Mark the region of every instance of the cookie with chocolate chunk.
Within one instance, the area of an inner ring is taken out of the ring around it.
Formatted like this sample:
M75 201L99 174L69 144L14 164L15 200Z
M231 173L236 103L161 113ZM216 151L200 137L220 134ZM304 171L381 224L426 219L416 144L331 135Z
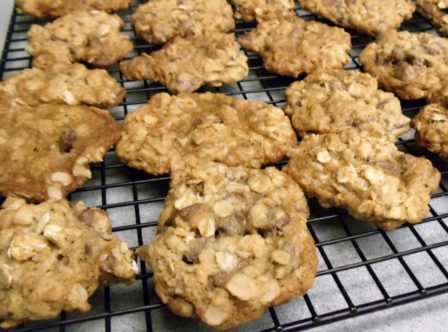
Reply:
M90 311L88 299L101 284L116 279L129 283L133 282L138 269L132 252L127 245L112 234L110 221L106 213L99 209L89 209L81 202L72 204L65 200L51 200L37 205L27 204L23 199L8 198L3 204L0 214L0 290L2 295L0 299L0 319L4 320L0 327L9 328L28 320L38 320L54 318L63 311Z
M108 112L93 107L58 105L46 104L33 107L20 105L0 109L0 186L0 194L5 196L14 195L23 197L38 201L44 201L48 199L60 199L83 185L91 176L90 163L101 161L106 152L117 142L120 136L120 126Z
M347 130L342 132L319 135L307 135L293 153L284 171L289 174L297 181L308 197L316 197L321 205L326 208L335 207L343 208L356 218L373 221L383 230L392 230L407 222L415 224L421 222L427 215L429 211L428 205L431 193L437 189L441 178L440 172L432 166L431 162L424 158L419 158L399 151L390 137L375 135L367 131Z
M418 12L428 19L432 20L432 22L436 27L438 31L441 35L448 36L448 0L417 0L416 3Z
M310 73L316 70L321 69L342 68L351 59L348 53L351 49L351 36L342 29L314 21L306 21L298 17L291 17L274 20L259 23L256 28L241 36L238 40L244 48L260 54L264 62L264 66L267 70L281 75L297 77L303 73Z
M78 62L85 62L94 66L101 67L110 67L133 50L133 45L127 36L119 33L124 25L124 23L120 17L116 15L110 15L102 11L85 11L66 15L42 26L36 24L32 25L28 33L28 42L27 51L34 57L33 66L40 68L46 68L58 63L68 64Z
M233 83L244 79L248 74L249 70L246 56L240 53L240 47L233 35L216 32L183 38L176 37L164 46L161 50L148 54L144 53L129 61L125 61L120 64L121 71L128 80L141 80L146 79L160 82L173 92L192 92L206 84L212 86L221 86L226 83Z
M364 70L377 78L381 85L387 90L393 92L402 99L418 99L427 98L434 92L443 88L444 84L443 82L448 74L448 40L442 37L427 33L412 33L405 31L400 32L391 32L383 36L375 42L368 45L360 55L360 60L364 67Z
M294 0L232 0L236 7L236 12L235 16L242 19L247 22L251 22L255 20L259 22L264 21L285 17L295 16L296 14L294 10Z
M187 173L181 180L174 179L159 220L157 235L150 245L141 247L137 251L138 255L153 268L156 292L160 298L174 313L186 317L198 317L206 324L218 329L228 329L260 317L269 306L282 304L304 294L313 285L317 267L317 256L313 241L307 229L308 206L300 188L290 177L274 168L259 170L237 167L228 167L222 164L211 163Z

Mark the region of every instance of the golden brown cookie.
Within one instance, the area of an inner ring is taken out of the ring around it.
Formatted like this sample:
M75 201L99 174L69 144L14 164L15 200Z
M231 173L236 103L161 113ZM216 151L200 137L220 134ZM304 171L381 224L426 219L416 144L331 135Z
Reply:
M229 32L235 28L235 23L233 19L233 12L231 7L226 0L163 0L152 0L144 4L140 5L132 16L132 22L137 34L150 43L160 44L166 42L176 36L185 36L199 35L206 31Z
M201 163L212 161L221 162L230 166L244 166L258 168L263 165L280 161L290 149L296 146L296 137L288 119L281 109L258 101L240 100L218 93L188 94L184 93L177 96L171 96L165 93L160 93L152 97L148 104L127 116L124 122L121 138L116 149L118 156L128 165L155 175L165 174L178 170L184 170L189 167L195 167Z
M257 28L239 37L239 41L243 47L249 50L260 54L264 62L264 67L268 70L277 74L296 77L303 73L308 73L320 69L341 68L350 61L350 56L346 53L351 50L351 36L342 29L329 26L325 24L314 21L306 21L298 17L280 19L258 23Z
M374 36L389 30L397 30L403 22L411 18L415 9L415 4L410 0L300 0L301 8L323 17L339 25L356 30Z
M236 41L234 35L215 32L208 32L201 35L184 38L176 37L164 46L161 50L148 54L144 53L130 61L125 61L120 64L121 71L128 80L142 80L146 79L160 82L174 93L195 91L205 84L212 86L221 86L226 83L233 83L244 79L248 74L249 70L246 56L240 53L240 46Z
M198 317L208 325L218 329L228 329L260 317L267 307L284 303L304 294L313 285L317 266L317 256L313 241L307 229L308 206L300 188L290 177L274 168L262 170L228 167L222 164L212 163L188 173L186 179L173 183L159 220L158 232L151 245L138 248L138 255L153 268L156 291L161 300L176 314L186 317Z
M284 171L292 176L300 185L308 197L316 197L321 205L326 208L335 207L343 208L356 218L374 221L382 230L392 230L406 222L415 223L421 222L427 215L429 211L428 205L430 198L430 193L437 189L441 178L440 172L432 166L431 162L424 158L419 158L399 151L392 140L388 137L376 136L369 132L361 132L354 130L347 130L337 134L333 133L321 135L307 135L291 157Z
M433 23L436 27L441 35L448 36L448 0L416 0L418 12L427 18L432 20Z
M264 21L286 17L296 16L294 8L294 0L232 0L236 7L236 17L242 19L247 22L251 22L255 20L259 22Z
M294 128L299 136L314 133L321 134L331 132L337 132L349 128L355 128L359 130L366 130L396 137L410 130L410 119L402 114L400 102L393 94L384 92L378 89L378 81L368 74L353 70L349 71L337 69L322 71L318 71L311 74L301 81L294 82L286 91L287 104L284 112L290 117Z
M34 57L33 66L40 68L46 68L58 63L67 64L78 62L85 62L94 66L101 67L110 67L132 51L133 45L127 36L119 33L125 23L116 15L110 15L102 11L88 11L69 14L43 26L33 24L28 33L28 42L27 51Z
M5 196L15 195L39 201L50 199L60 199L83 185L92 176L89 167L89 163L101 161L104 155L118 140L120 136L120 126L108 112L92 107L80 106L53 105L49 104L34 107L24 106L17 106L0 109L0 177L0 194Z
M99 209L88 209L82 202L72 204L65 200L50 200L38 205L27 204L24 200L16 198L7 198L0 211L0 318L4 320L0 327L5 328L12 327L27 320L38 320L54 318L62 311L90 311L88 299L100 285L112 279L118 279L129 283L133 282L138 269L134 259L134 255L125 242L120 241L111 231L111 223L106 213Z
M23 105L34 106L45 103L75 105L85 104L105 108L112 108L120 104L125 96L126 92L115 79L110 76L105 70L100 69L88 70L83 64L58 64L44 70L36 68L26 69L9 77L0 83L0 106L15 105Z

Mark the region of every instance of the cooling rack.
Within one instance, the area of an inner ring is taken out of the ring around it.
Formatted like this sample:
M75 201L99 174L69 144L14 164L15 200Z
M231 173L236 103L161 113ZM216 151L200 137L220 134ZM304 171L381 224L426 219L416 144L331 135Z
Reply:
M303 297L284 305L269 309L261 319L234 330L237 331L298 331L448 292L448 167L446 162L415 145L412 130L397 142L398 148L414 155L427 157L442 173L442 181L437 192L432 196L429 216L419 225L407 225L387 233L379 230L371 223L354 220L342 210L321 208L314 199L309 201L311 211L309 229L317 245L319 256L318 276L314 287ZM55 320L28 323L17 327L18 331L209 331L197 321L180 318L170 313L155 295L151 270L140 261L141 272L132 286L112 285L96 292L91 299L92 309L89 313L63 313ZM107 209L113 224L113 231L134 248L148 242L154 237L158 216L169 187L169 177L154 177L124 166L111 150L102 162L93 166L93 178L81 189L71 195L70 200L84 200L88 205ZM222 92L237 98L262 100L280 107L284 106L284 90L294 80L275 75L264 70L259 56L248 52L250 75L242 81L219 88L204 88L200 91ZM46 23L13 11L0 66L0 79L31 65L31 61L26 51L26 33L32 23ZM124 80L116 66L109 71L129 92L124 104L111 111L118 122L157 92L166 91L164 87L147 82L130 82ZM143 51L149 52L158 49L137 38L130 24L130 17L141 1L134 0L129 8L118 13L126 23L124 31L135 42L135 51L129 58ZM361 69L357 54L373 39L350 30L353 47L351 53L352 61L345 67L349 70ZM435 31L429 22L417 14L402 27L410 31ZM402 102L404 113L412 118L424 104L420 102ZM256 25L238 21L236 34L242 34ZM305 19L316 19L332 24L306 12L297 7L297 14Z

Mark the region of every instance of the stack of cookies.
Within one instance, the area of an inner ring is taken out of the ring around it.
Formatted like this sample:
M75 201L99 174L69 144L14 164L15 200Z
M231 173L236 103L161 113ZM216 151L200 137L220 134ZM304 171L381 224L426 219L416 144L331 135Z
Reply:
M414 127L416 143L444 157L448 157L448 79L448 41L436 35L395 31L417 9L412 0L300 0L302 8L333 22L337 27L297 17L293 0L233 0L235 14L227 0L152 0L137 7L131 21L138 36L152 44L162 44L159 50L122 61L119 66L126 80L150 80L162 83L171 93L158 93L126 117L121 127L107 110L122 103L127 93L102 67L112 67L134 49L129 38L120 33L124 21L109 12L128 7L131 0L60 0L19 0L18 9L36 17L57 17L52 23L31 26L27 51L33 56L33 66L0 82L0 194L7 198L0 213L2 231L0 257L2 327L12 327L24 321L51 318L63 311L89 310L88 298L102 282L117 279L132 283L137 272L133 250L111 233L110 221L105 211L87 208L82 202L70 203L64 198L91 178L90 163L99 162L114 144L119 158L130 167L155 175L171 174L171 185L153 242L137 249L136 254L153 268L157 296L175 313L185 317L197 317L210 327L228 329L260 317L268 306L282 304L306 293L312 286L317 272L317 252L307 226L309 211L306 198L315 197L324 208L341 207L356 218L373 222L383 230L392 230L406 222L419 223L426 217L431 193L438 188L441 173L426 159L398 151L394 141ZM249 74L248 57L241 52L241 47L261 55L265 69L279 75L303 78L287 87L285 110L260 101L238 99L218 93L194 93L204 85L216 87L241 81ZM366 73L342 69L351 59L351 37L343 28L356 30L376 38L359 56ZM443 32L443 1L418 1L417 8ZM399 98L404 99L428 99L429 103L413 121L403 115ZM254 29L235 38L235 18L258 23ZM283 170L267 166L281 161L290 158Z

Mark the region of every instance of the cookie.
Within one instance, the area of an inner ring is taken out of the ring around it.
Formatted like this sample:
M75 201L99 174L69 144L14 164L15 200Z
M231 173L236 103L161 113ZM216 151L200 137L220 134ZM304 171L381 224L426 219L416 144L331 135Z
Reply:
M138 35L150 43L158 44L164 43L177 36L185 36L199 35L206 31L228 32L235 29L235 23L233 19L233 12L231 7L226 0L163 0L152 0L148 2L140 5L132 16L132 23Z
M424 147L433 152L439 154L444 158L448 158L448 112L447 108L439 104L430 104L423 108L419 113L412 121L412 126L416 129L415 140L418 145Z
M151 80L160 82L174 93L195 91L205 84L217 87L221 86L225 83L233 83L244 79L248 74L249 70L246 56L240 53L240 47L233 35L214 32L185 38L177 37L165 45L162 49L151 54L144 53L130 61L121 62L120 67L123 74L128 80Z
M0 83L0 106L13 105L23 105L34 106L45 103L75 105L85 104L105 108L112 108L120 104L126 95L126 92L115 79L110 76L106 71L101 69L89 70L82 64L59 64L44 70L36 68L26 69L9 77Z
M310 73L318 69L342 68L351 59L347 52L351 50L351 36L342 29L330 26L314 21L306 21L298 17L280 19L258 23L257 28L239 37L239 41L243 47L249 50L260 54L263 59L265 68L269 71L282 75L296 77L303 73Z
M0 194L5 196L12 195L20 196L38 201L43 201L49 199L60 199L83 185L91 176L89 163L101 161L108 149L118 141L120 134L120 126L108 112L93 107L81 106L54 105L49 104L34 107L26 106L18 106L0 109L0 116L2 120L0 124Z
M382 86L387 90L393 92L402 99L416 99L427 98L433 92L442 89L442 82L448 74L448 40L444 38L428 33L412 33L404 31L402 32L390 32L375 42L368 45L360 55L360 60L364 67L364 70L376 77Z
M294 0L232 0L236 7L236 12L235 16L239 19L241 19L247 22L258 21L258 22L271 20L283 17L287 17L296 16L294 8Z
M212 163L189 173L185 180L173 183L159 220L157 235L150 245L141 247L137 251L138 255L151 266L154 272L155 288L159 297L174 313L186 317L198 317L208 325L218 329L228 329L260 317L267 307L284 303L304 294L312 286L316 275L317 261L316 249L306 226L308 211L307 203L300 188L290 177L274 168L259 170L238 167L234 168Z
M99 67L110 67L132 51L133 45L127 36L120 34L120 31L125 24L118 15L110 15L105 12L99 11L89 11L69 14L43 26L33 24L28 33L28 42L27 51L34 57L33 66L40 68L46 68L58 63L67 64L78 62L85 62L91 65Z
M349 128L355 128L361 130L366 130L397 137L406 132L410 129L410 120L402 114L400 102L393 94L384 92L378 89L378 84L375 78L367 74L356 71L347 71L339 69L314 72L301 81L294 82L286 91L287 104L284 112L290 117L294 128L299 136L313 133L320 134L339 131Z
M37 320L54 318L62 311L90 311L88 299L100 285L110 280L116 279L130 283L134 281L138 269L132 252L126 243L119 240L111 231L111 223L106 213L99 209L88 209L82 202L72 204L65 200L51 200L37 205L27 204L24 200L16 198L7 198L0 211L0 318L4 320L0 327L5 328L12 327L27 320Z
M132 0L57 0L59 1L51 0L16 0L16 4L19 10L27 14L38 18L57 17L73 13L75 11L85 11L94 9L109 12L127 8Z
M308 11L323 17L338 25L356 30L369 35L375 36L390 30L397 30L403 22L411 18L415 10L415 4L410 0L315 0L300 0L301 7Z
M440 172L432 166L431 162L424 158L418 158L400 151L389 137L376 136L369 132L361 132L354 130L348 130L337 134L333 133L318 135L307 135L292 156L284 170L297 181L308 197L316 197L321 205L325 208L336 207L343 208L356 218L375 222L380 229L387 230L392 230L406 222L415 223L421 222L427 215L429 211L428 205L430 198L430 193L437 189L441 178Z
M418 12L428 19L432 20L432 22L437 28L439 33L444 36L448 36L448 1L446 0L417 0L416 3Z
M258 168L263 165L280 161L290 149L296 146L296 138L288 118L284 114L282 110L259 101L239 100L219 93L189 94L184 93L177 96L171 96L165 93L160 93L152 97L148 104L141 107L136 111L126 116L120 140L115 150L124 163L152 174L159 175L196 166L201 163L215 161L232 166L244 166Z

